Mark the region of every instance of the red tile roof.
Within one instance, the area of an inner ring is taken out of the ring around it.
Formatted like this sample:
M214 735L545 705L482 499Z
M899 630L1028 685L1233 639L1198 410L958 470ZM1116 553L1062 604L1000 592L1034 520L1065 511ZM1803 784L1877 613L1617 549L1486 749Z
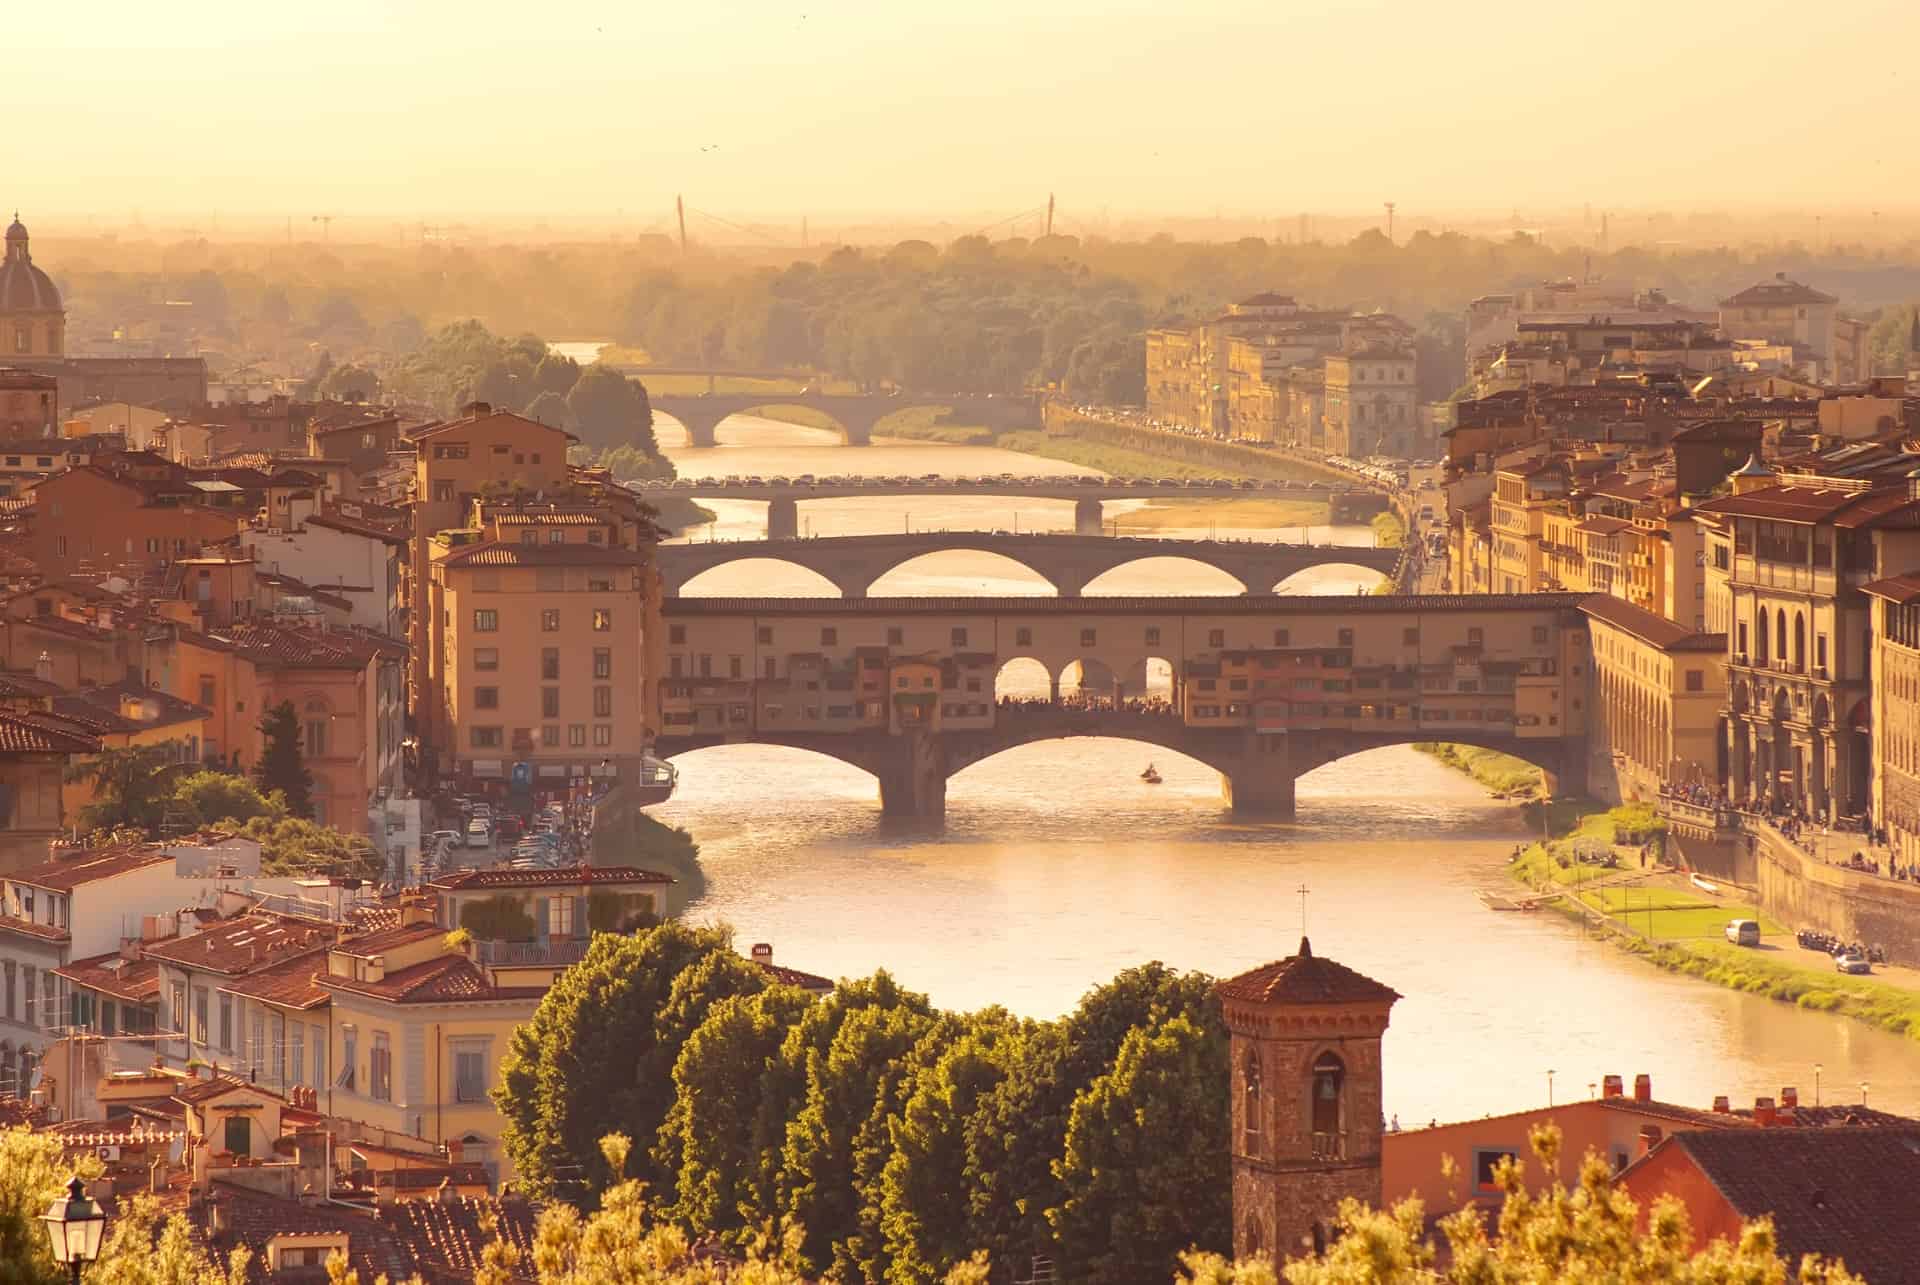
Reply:
M1313 955L1307 938L1303 937L1297 954L1220 982L1215 989L1225 998L1280 1004L1335 1004L1390 1003L1401 997L1396 991L1336 962Z
M446 1003L527 999L537 1000L546 993L546 987L501 987L494 985L488 975L464 955L452 954L386 974L381 981L364 981L328 974L320 978L320 984L330 990L340 990L398 1003Z
M1611 594L1593 594L1581 602L1581 609L1588 617L1605 622L1665 651L1709 652L1724 653L1726 645L1725 635L1695 631Z
M127 1001L142 1003L158 999L160 991L158 962L144 958L129 960L114 952L75 961L55 969L55 973L76 985Z
M1844 1262L1849 1269L1877 1285L1920 1282L1920 1222L1912 1217L1913 1192L1920 1189L1920 1129L1858 1129L1846 1128L1768 1128L1676 1132L1661 1147L1681 1149L1741 1218L1772 1217L1780 1257L1793 1268L1809 1253Z
M335 630L298 629L256 624L237 624L226 628L190 637L218 650L230 651L246 655L257 664L270 667L363 669L372 662L379 649L367 639L355 633Z
M172 857L158 845L141 845L92 849L66 849L47 862L6 875L11 881L58 892L69 892L84 884L114 877L170 861Z
M70 934L65 930L8 915L0 915L0 931L11 932L52 942L62 943L70 941Z
M527 544L498 541L487 541L463 546L441 559L446 565L496 567L582 565L587 566L645 566L649 560L639 552L587 544Z
M339 935L339 926L321 920L259 912L219 922L201 931L146 946L146 953L155 959L233 976L249 974L301 955L310 955L330 944Z
M274 1006L304 1010L322 1006L328 1001L328 993L317 982L317 976L326 970L326 958L320 950L304 953L270 967L259 969L219 987L222 992L245 996Z
M1861 593L1881 598L1899 605L1907 605L1920 599L1920 574L1905 574L1874 581L1861 587Z
M0 712L0 753L98 754L101 742L86 727L56 714L41 712Z

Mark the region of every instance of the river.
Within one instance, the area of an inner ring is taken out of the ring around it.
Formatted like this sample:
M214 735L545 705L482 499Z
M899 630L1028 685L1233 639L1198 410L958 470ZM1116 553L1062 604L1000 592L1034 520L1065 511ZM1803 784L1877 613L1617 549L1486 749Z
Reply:
M1386 1109L1407 1124L1520 1109L1545 1101L1552 1072L1557 1100L1584 1094L1606 1074L1651 1074L1658 1099L1706 1107L1721 1092L1741 1103L1793 1084L1811 1101L1818 1062L1826 1101L1858 1101L1865 1081L1874 1107L1920 1109L1920 1052L1909 1039L1668 974L1622 954L1554 914L1500 914L1483 909L1473 890L1505 885L1504 857L1523 836L1519 815L1456 773L1405 747L1356 754L1300 778L1297 819L1287 824L1237 823L1221 807L1217 776L1199 764L1152 751L1164 785L1137 781L1150 753L1122 740L1076 739L1023 747L968 768L951 781L945 832L911 837L882 829L872 779L840 762L771 747L733 746L683 756L677 796L651 813L698 838L708 887L689 915L733 924L741 943L771 941L780 963L837 977L884 968L945 1006L999 1004L1025 1016L1055 1016L1117 970L1150 959L1226 975L1293 952L1305 921L1317 949L1402 991L1386 1043ZM661 440L684 474L1083 472L1074 467L991 449L907 443L844 449L825 434L764 421L733 420L718 447L696 450ZM899 529L899 524L1012 526L1012 507L999 501L922 497L802 506L816 533ZM979 555L954 553L897 570L877 592L1032 592L1025 574ZM763 566L710 574L707 592L802 591L806 573ZM1203 592L1201 574L1179 562L1122 568L1130 592ZM721 539L758 535L760 505L715 505ZM1289 587L1351 593L1352 571ZM1040 523L1053 506L1021 501L1021 522ZM1314 537L1364 542L1364 529L1338 528Z

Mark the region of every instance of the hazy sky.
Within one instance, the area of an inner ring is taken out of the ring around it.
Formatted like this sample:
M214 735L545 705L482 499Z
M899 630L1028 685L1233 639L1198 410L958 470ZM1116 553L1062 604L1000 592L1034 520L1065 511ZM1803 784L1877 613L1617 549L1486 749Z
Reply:
M1058 192L1063 221L1119 212L1264 214L1370 209L1395 198L1403 211L1717 203L1804 209L1919 207L1920 5L1864 0L1821 6L1752 0L1620 0L1602 5L1504 0L1172 0L1061 4L1035 0L791 0L571 3L188 0L170 5L11 5L5 21L10 119L0 203L49 212L399 215L665 215L676 191L720 215L1018 211Z

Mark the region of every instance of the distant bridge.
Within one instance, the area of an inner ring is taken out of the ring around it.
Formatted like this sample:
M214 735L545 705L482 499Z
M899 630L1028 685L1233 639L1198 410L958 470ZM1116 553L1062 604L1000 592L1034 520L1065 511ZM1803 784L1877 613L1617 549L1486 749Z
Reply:
M948 407L955 423L1005 429L1041 427L1039 403L1032 398L975 396L827 394L803 391L794 393L772 392L694 395L666 394L649 397L653 411L671 416L685 427L692 447L717 446L717 428L725 419L773 407L803 407L823 414L836 425L847 445L869 445L876 424L897 412L920 407Z
M929 553L958 550L992 553L1006 557L1039 574L1062 596L1073 597L1103 573L1147 558L1174 557L1199 562L1234 577L1247 595L1271 595L1278 584L1307 567L1347 564L1389 575L1400 557L1399 549L1352 546L1098 536L1056 533L1011 534L970 531L935 531L805 539L674 543L658 545L656 556L666 595L678 596L690 580L709 570L749 558L774 559L813 571L832 582L844 598L866 598L875 582L904 563Z
M717 745L751 742L795 747L841 759L876 776L885 814L930 821L944 817L946 782L958 770L1015 746L1073 736L1113 736L1188 755L1221 773L1224 796L1236 812L1292 816L1297 776L1348 754L1414 741L1442 741L1494 748L1541 767L1549 783L1586 763L1585 687L1591 667L1580 594L1514 596L1205 598L673 599L664 606L669 636L656 752L670 757ZM994 686L1002 667L1016 660L1035 662L1047 672L1053 699L1001 704ZM1153 661L1172 670L1171 700L1142 702ZM1093 704L1064 704L1057 699L1063 675L1076 668Z

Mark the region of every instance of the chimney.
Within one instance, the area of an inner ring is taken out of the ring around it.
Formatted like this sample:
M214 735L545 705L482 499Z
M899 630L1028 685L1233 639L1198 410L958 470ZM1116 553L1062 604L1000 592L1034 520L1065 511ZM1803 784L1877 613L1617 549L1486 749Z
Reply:
M368 982L380 982L385 980L385 964L384 955L376 955L367 959L364 964L364 972L362 980Z
M462 409L463 416L475 418L483 417L492 413L492 408L488 402L476 400L465 405Z
M1623 1081L1621 1076L1617 1074L1608 1074L1603 1077L1602 1098L1618 1098L1623 1096Z
M1717 1095L1713 1102L1713 1111L1718 1114L1731 1114L1730 1099L1728 1095Z
M1779 1096L1779 1107L1785 1110L1790 1110L1796 1108L1798 1103L1797 1088L1793 1086L1787 1086L1782 1089Z
M1634 1089L1634 1099L1638 1102L1649 1102L1653 1100L1652 1096L1650 1075L1645 1073L1636 1074Z
M1648 1124L1641 1126L1639 1132L1638 1155L1644 1156L1660 1143L1664 1134L1659 1126Z
M1770 1127L1776 1123L1776 1111L1774 1098L1766 1096L1756 1097L1754 1109L1754 1119L1756 1124L1762 1127Z
M762 942L753 944L751 951L751 958L754 963L764 966L771 966L773 959L773 949L770 943Z
M435 909L431 899L423 897L410 897L401 904L401 922L403 926L408 927L431 925L435 918Z
M50 683L54 681L54 672L53 663L49 652L43 650L36 659L34 671L36 679Z

